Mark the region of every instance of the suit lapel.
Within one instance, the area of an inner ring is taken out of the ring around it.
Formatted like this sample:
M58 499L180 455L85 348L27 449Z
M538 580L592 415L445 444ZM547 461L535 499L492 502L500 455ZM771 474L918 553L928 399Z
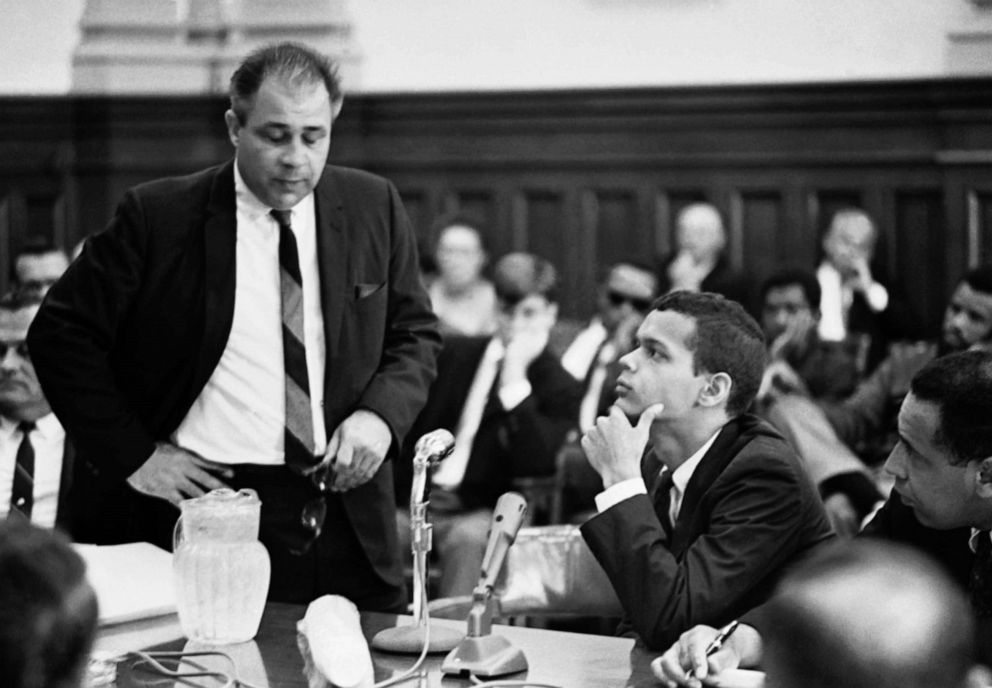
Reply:
M219 361L227 342L233 320L236 278L236 241L237 235L233 161L222 166L216 174L207 206L207 216L204 226L204 255L205 307L204 332L202 348L196 364L192 388L198 393L203 388Z
M688 545L695 538L695 533L691 532L689 526L703 496L738 453L753 437L748 431L756 422L748 416L740 416L729 421L721 430L713 444L701 460L689 481L684 494L672 538L671 551L679 559Z
M324 323L327 369L324 377L327 381L339 349L339 335L345 306L354 296L348 292L348 245L345 219L340 191L329 168L325 168L323 175L314 192L316 240L321 299L321 307Z

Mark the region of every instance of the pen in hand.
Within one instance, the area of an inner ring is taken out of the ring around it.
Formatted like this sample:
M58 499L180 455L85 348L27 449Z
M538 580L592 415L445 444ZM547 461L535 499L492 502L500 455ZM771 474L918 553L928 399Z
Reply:
M716 653L737 629L740 621L734 620L719 630L717 635L706 648L705 655L708 657Z

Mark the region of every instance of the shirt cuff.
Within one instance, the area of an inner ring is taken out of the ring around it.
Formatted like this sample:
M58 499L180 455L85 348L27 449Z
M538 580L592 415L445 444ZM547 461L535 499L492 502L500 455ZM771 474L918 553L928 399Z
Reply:
M884 286L877 282L873 282L866 293L866 300L873 311L879 313L887 309L889 299L888 292Z
M532 387L530 382L526 380L523 380L502 386L498 389L498 397L504 409L508 411L512 410L522 403L532 392Z
M640 494L647 494L646 486L642 478L638 477L622 481L611 486L595 496L595 501L598 513L601 513L621 502L633 496Z

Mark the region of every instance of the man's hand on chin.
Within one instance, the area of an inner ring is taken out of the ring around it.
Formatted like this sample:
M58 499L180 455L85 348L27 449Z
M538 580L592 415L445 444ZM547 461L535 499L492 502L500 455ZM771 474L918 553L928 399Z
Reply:
M642 412L636 425L632 425L624 413L615 405L610 407L608 415L597 418L596 424L582 437L581 444L591 465L601 475L605 489L625 480L641 477L640 468L640 461L648 441L651 426L656 418L660 416L664 409L664 405L659 403L650 406Z

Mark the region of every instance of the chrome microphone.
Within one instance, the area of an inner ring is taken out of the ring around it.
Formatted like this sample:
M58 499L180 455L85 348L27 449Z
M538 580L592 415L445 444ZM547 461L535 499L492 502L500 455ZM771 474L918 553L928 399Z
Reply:
M453 451L455 444L454 436L447 429L438 429L422 435L415 444L415 452L413 460L413 481L410 502L412 511L415 505L423 502L426 493L427 483L427 469L436 465L449 456Z

